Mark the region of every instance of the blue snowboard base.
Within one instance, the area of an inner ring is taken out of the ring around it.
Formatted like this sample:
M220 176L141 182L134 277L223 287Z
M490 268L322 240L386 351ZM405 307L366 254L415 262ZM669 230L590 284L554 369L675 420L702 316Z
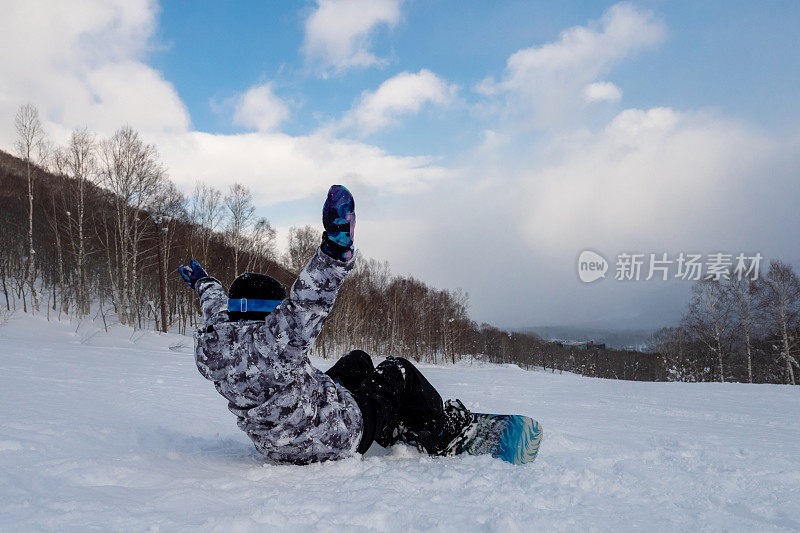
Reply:
M520 415L507 415L480 413L473 413L472 422L464 434L451 445L453 449L445 455L458 455L462 454L479 455L484 455L488 454L513 464L523 464L532 462L536 458L541 442L543 434L540 424L535 420L529 417Z

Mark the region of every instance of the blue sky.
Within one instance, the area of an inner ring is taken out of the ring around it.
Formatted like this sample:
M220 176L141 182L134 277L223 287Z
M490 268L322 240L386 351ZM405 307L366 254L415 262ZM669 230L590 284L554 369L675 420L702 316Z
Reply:
M194 127L206 131L229 133L237 130L226 115L215 112L209 102L223 100L264 79L275 80L277 93L298 102L286 129L297 134L308 133L320 125L315 114L333 118L344 112L365 88L376 87L392 74L426 68L466 88L501 70L507 57L516 50L556 39L561 30L598 18L613 2L568 2L512 1L505 2L409 1L404 5L401 22L393 29L378 29L373 40L375 52L390 62L382 68L367 69L323 80L308 72L301 51L304 21L313 5L306 2L200 2L174 1L161 4L156 41L163 46L152 53L152 63L171 81L190 110ZM792 1L763 3L743 1L696 2L648 2L635 3L656 13L667 24L669 35L661 46L616 68L612 77L632 106L665 105L681 108L715 107L768 127L789 127L800 118L800 109L794 104L800 79L800 4ZM385 140L401 145L413 143L407 133L416 125L407 123L404 133ZM452 115L430 124L439 133L453 126ZM441 135L423 135L425 147ZM464 112L460 121L470 120Z
M797 101L800 71L800 3L792 1L612 2L329 0L282 2L87 0L54 4L9 0L0 19L0 112L0 148L13 147L13 113L28 100L38 106L54 142L64 142L72 129L85 125L102 137L129 123L158 148L173 180L187 193L198 179L224 190L236 181L252 188L259 211L285 234L290 225L319 223L319 203L330 183L346 183L356 195L359 217L357 244L365 256L389 261L395 272L414 275L441 288L464 288L471 296L473 317L505 326L588 323L619 326L653 326L675 321L685 303L689 283L624 283L607 280L588 286L577 281L574 258L587 247L611 257L620 252L747 251L799 263L796 205L800 202L800 106Z

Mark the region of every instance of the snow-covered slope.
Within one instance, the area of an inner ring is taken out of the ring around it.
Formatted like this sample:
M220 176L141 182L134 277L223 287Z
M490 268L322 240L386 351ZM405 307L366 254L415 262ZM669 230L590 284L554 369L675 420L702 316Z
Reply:
M237 427L223 400L196 370L191 353L191 339L174 335L141 334L117 326L108 334L90 326L50 323L40 318L16 317L0 328L0 530L216 530L220 531L347 530L527 531L534 530L763 530L800 529L800 387L730 384L674 384L610 381L492 366L423 367L424 372L446 397L459 397L474 410L528 414L542 422L546 435L537 461L529 466L513 466L488 457L429 458L401 445L386 451L374 446L365 458L305 467L266 465Z

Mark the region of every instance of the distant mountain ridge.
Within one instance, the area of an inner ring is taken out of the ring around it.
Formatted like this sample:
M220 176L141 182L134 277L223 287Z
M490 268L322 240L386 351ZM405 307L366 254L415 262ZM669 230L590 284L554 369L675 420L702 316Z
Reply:
M526 328L521 328L517 331L525 333L533 333L546 340L570 340L581 341L592 340L598 343L605 343L608 348L645 351L651 336L655 329L642 328L638 329L613 329L589 326L575 325L558 325L554 326L534 326Z

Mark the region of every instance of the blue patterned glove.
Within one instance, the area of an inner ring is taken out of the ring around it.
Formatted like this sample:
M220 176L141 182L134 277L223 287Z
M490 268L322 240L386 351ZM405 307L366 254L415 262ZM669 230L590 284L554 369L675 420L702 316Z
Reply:
M194 259L191 259L189 267L182 265L178 267L178 271L185 283L193 289L194 289L196 281L209 276L198 262Z
M323 224L325 229L322 240L321 248L324 253L337 260L346 261L353 256L353 239L355 224L355 206L353 196L344 186L334 185L329 189L327 198L323 208Z

